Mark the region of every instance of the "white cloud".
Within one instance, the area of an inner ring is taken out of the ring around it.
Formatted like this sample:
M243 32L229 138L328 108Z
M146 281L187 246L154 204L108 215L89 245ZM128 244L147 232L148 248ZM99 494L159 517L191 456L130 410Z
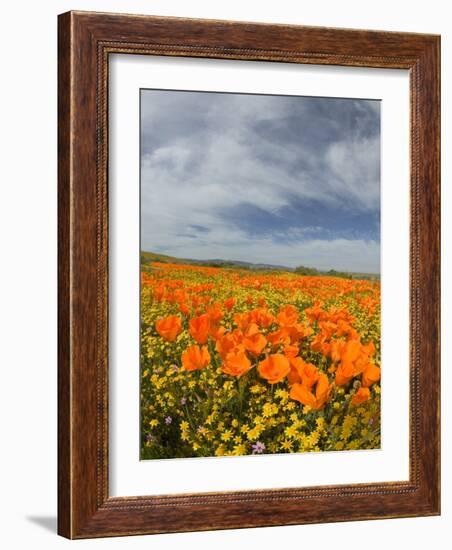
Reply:
M380 163L379 136L374 138L336 142L329 146L325 156L326 163L331 171L336 177L333 191L335 195L348 197L351 202L356 204L367 210L377 209L380 201Z
M290 228L284 232L277 231L261 237L257 236L253 237L241 230L235 225L225 223L213 213L206 213L185 217L180 210L173 209L160 217L158 229L150 235L142 235L142 249L158 251L178 257L206 260L211 259L237 260L258 263L267 263L295 267L299 265L311 266L326 270L330 269L369 272L380 272L380 244L374 240L352 239L321 239L315 237L322 229L318 227ZM195 226L201 226L209 231L197 230ZM178 204L178 208L183 208L183 201Z
M374 241L338 239L326 240L314 238L287 243L276 240L271 237L250 239L245 233L231 227L222 227L218 225L208 234L200 234L193 238L190 234L180 235L176 238L170 232L162 232L155 236L154 249L182 258L238 260L259 263L264 263L294 267L302 265L315 267L326 270L332 269L365 272L379 272L380 244Z
M225 219L224 212L238 210L242 204L252 205L270 216L276 216L295 201L315 201L331 208L345 209L374 217L379 208L379 133L369 136L356 131L337 130L337 121L333 120L331 126L317 132L317 141L310 143L310 132L316 133L315 121L309 121L310 112L298 101L296 115L306 121L308 136L301 147L299 139L288 131L294 104L265 96L244 97L227 94L201 94L185 94L183 98L164 92L153 92L152 100L142 102L143 153L141 163L142 185L142 249L201 259L219 258L280 264L294 266L302 264L327 269L332 268L359 271L379 271L379 243L362 238L325 240L313 237L321 233L321 227L286 227L284 231L262 231L250 236L239 223L233 224ZM207 231L197 232L188 228L194 225L205 227ZM359 103L357 110L369 115L369 109ZM329 132L335 130L342 139L330 139ZM259 122L266 130L257 131ZM295 124L295 132L303 131Z

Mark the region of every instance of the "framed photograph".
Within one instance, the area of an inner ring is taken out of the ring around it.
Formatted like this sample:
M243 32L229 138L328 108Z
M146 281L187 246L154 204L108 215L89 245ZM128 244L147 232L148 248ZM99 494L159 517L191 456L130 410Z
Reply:
M58 531L67 539L432 515L440 514L439 332L440 252L439 37L434 35L80 12L59 15L59 163L58 167L59 235L59 410Z

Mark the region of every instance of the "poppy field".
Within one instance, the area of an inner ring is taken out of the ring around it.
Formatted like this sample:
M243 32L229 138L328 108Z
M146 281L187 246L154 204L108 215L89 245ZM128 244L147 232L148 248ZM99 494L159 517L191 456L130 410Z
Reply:
M141 269L141 459L151 459L370 449L380 448L380 282L323 276L305 276L287 271L262 271L153 261Z

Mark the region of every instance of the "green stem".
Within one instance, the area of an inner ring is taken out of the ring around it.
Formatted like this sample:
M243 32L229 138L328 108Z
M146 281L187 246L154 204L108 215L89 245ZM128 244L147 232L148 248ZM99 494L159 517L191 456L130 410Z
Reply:
M237 389L239 397L239 421L241 421L243 405L244 384L241 378L237 378Z
M193 431L193 432L197 432L196 431L193 424L189 411L188 407L185 403L185 409L187 416L188 421Z

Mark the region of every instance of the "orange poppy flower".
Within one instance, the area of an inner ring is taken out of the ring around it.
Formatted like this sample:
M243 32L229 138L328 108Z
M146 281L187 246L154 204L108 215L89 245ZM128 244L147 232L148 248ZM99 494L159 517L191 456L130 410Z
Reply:
M285 345L283 352L284 354L288 359L296 357L299 351L299 349L297 345L287 345L286 347Z
M347 363L351 363L355 362L358 358L362 350L361 343L357 340L348 340L345 344L342 350L341 358L343 362Z
M209 330L209 334L213 340L217 341L217 340L223 336L225 332L225 327L213 324L211 324Z
M188 371L193 371L202 369L209 365L211 357L208 351L207 346L202 346L201 348L197 345L192 345L187 348L182 354L182 364L184 369Z
M369 342L368 344L362 346L362 351L368 356L372 356L375 352L375 346L373 342Z
M185 302L186 298L186 292L180 289L176 289L174 293L171 301L179 303L181 303Z
M163 287L161 286L154 288L154 300L158 302L161 302L163 299L165 291Z
M339 320L337 324L337 328L336 335L339 336L349 336L350 339L356 338L357 334L354 328L347 322L343 320Z
M350 381L353 377L358 375L368 368L371 363L369 361L369 356L373 354L375 350L375 348L373 344L362 345L360 341L355 339L356 340L350 340L341 345L340 351L335 349L336 357L340 352L341 361L336 372L336 384L341 385L345 384Z
M311 349L316 352L321 352L323 344L325 343L325 335L321 332L319 332L312 341L311 344Z
M239 347L242 347L243 352L243 346L241 345L243 336L242 336L241 332L237 330L232 333L227 333L221 336L216 342L215 348L218 353L222 359L226 358L227 354Z
M366 401L370 398L370 391L368 387L361 387L357 392L352 398L352 404L354 405L358 405Z
M230 299L225 300L224 305L227 310L227 311L231 311L231 310L235 304L236 301L234 297L228 298Z
M290 365L288 359L284 355L280 354L273 354L268 356L265 360L261 361L259 364L258 370L261 377L266 379L270 384L273 384L281 381L289 374L290 370Z
M381 373L380 368L376 366L371 363L370 362L364 370L362 374L362 383L363 387L368 387L380 380Z
M250 323L246 328L244 335L245 337L249 337L259 333L259 327L254 323Z
M172 315L165 318L160 319L156 321L155 326L156 330L161 337L166 341L170 342L174 341L182 329L182 322L180 316Z
M337 327L338 326L334 323L330 321L321 321L323 322L319 322L319 327L325 338L329 340L336 331Z
M183 314L187 315L189 312L190 311L189 308L186 303L182 303L179 305L179 309Z
M322 408L326 402L327 402L331 392L332 386L329 382L328 377L323 373L319 373L318 379L316 387L316 391L317 407Z
M311 308L307 308L305 309L305 313L311 323L321 318L325 313L321 306L319 302L315 302L313 306Z
M267 309L262 307L263 308L258 308L251 311L249 317L251 322L255 323L259 326L263 328L268 328L274 321L274 316Z
M302 339L306 337L311 335L313 331L312 328L300 323L297 323L289 328L288 331L291 341L294 344L298 342Z
M336 385L340 385L339 386L347 384L354 376L353 363L347 363L341 362L338 367L336 371L335 380Z
M319 379L319 372L317 368L313 365L309 363L304 363L303 368L301 374L302 384L309 388L313 386Z
M338 362L341 358L344 346L345 346L345 341L343 340L335 339L337 340L332 340L330 344L330 356L332 361L334 362Z
M249 315L248 311L243 313L236 313L233 317L234 322L237 326L239 328L245 331L247 327L250 322Z
M304 384L297 383L292 386L290 392L290 398L298 401L304 405L307 405L316 410L323 408L329 397L331 390L331 385L329 384L328 377L323 373L319 373L316 387L315 394Z
M267 334L267 339L273 347L277 347L280 344L290 345L290 339L286 332L282 329L275 331Z
M301 377L296 367L294 367L291 362L290 365L290 370L287 376L287 378L289 385L292 385L297 383L301 383Z
M331 346L327 339L325 333L321 331L314 338L311 343L311 350L322 353L324 356L328 356L330 354Z
M237 351L228 353L225 358L222 364L222 371L227 374L238 377L240 377L247 372L252 368L252 364L243 350L239 350Z
M353 368L354 376L356 376L362 373L369 365L369 358L365 353L361 352L358 358L353 364Z
M260 355L265 347L267 343L267 341L264 335L260 333L256 333L249 336L246 336L243 340L243 344L246 350L247 350L256 356Z
M192 337L200 344L205 344L208 338L210 325L210 322L208 314L203 314L191 319L189 323L189 331Z
M210 321L213 323L217 323L222 319L224 315L221 309L221 304L217 303L214 303L214 304L207 308L206 312L209 317Z
M291 366L296 369L299 376L300 380L307 388L311 388L317 381L319 376L319 372L316 366L310 363L306 363L301 357L297 357L290 360Z
M295 400L314 409L316 408L317 402L315 395L306 387L300 383L296 383L291 386L290 395L289 393L290 398Z
M277 316L277 321L280 326L288 327L292 326L296 324L298 320L298 310L292 305L287 305L282 307L279 312Z
M330 354L331 344L328 342L323 342L320 347L320 352L326 357Z

